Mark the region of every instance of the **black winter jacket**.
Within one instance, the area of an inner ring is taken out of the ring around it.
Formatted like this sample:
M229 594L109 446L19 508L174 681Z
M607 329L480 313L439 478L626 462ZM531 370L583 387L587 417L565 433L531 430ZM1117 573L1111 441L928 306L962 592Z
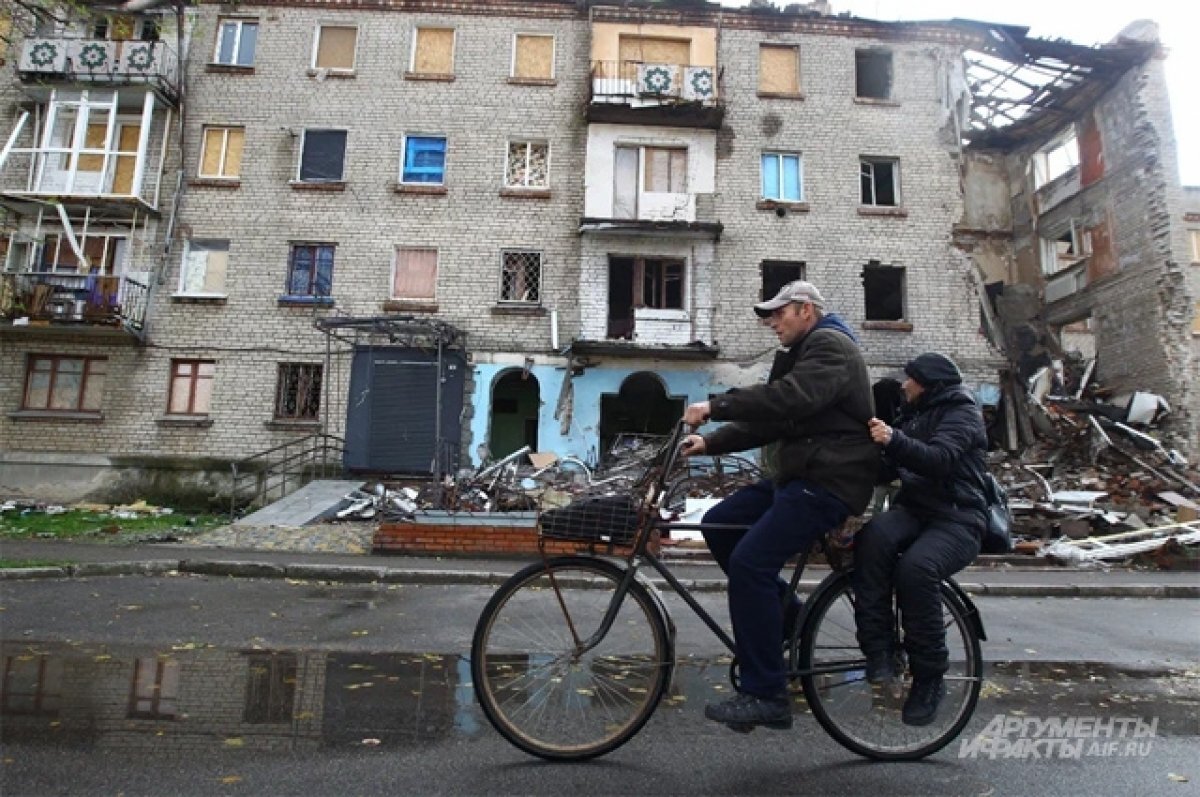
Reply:
M782 483L799 478L824 487L844 502L853 514L861 514L869 503L879 466L879 448L870 439L867 422L874 412L869 375L859 347L839 319L832 315L787 351L778 355L767 384L732 390L710 397L711 419L730 422L704 436L707 453L715 455L750 449L778 441L776 481Z
M959 520L982 519L986 504L982 496L980 478L985 469L984 456L987 446L986 430L979 405L969 390L961 385L952 385L922 396L917 406L907 408L884 451L888 479L899 477L902 485L895 501L921 514L949 516Z

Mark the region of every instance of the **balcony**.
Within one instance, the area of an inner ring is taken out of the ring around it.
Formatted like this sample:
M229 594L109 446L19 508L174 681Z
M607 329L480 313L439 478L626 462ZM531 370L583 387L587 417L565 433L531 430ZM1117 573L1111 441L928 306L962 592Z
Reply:
M598 122L720 129L726 108L718 96L719 71L713 66L689 65L632 61L594 61L591 68L587 122Z
M148 85L175 103L179 97L179 69L177 53L164 42L132 40L119 41L58 37L29 37L23 43L17 70L23 81L41 83L56 80L99 84L108 87L127 85Z
M3 331L106 337L134 338L138 341L144 340L149 288L147 284L126 276L116 276L44 272L0 273L0 319L8 323L0 326Z

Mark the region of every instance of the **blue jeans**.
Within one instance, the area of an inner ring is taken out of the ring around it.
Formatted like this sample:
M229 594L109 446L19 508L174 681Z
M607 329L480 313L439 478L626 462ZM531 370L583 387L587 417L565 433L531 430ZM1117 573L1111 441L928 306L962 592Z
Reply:
M729 580L728 599L740 671L740 691L764 698L776 698L786 691L787 673L780 647L783 621L782 596L788 585L778 575L788 560L797 554L806 553L816 540L845 521L850 511L842 501L822 487L797 479L777 487L767 479L740 489L704 514L703 522L747 526L745 531L703 531L707 545Z

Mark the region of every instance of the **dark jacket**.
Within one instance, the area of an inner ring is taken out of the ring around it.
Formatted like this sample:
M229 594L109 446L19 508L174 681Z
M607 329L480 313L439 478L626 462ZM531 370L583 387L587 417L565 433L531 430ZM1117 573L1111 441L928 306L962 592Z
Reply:
M969 390L961 385L951 385L924 393L916 407L907 408L884 451L885 463L890 469L889 478L899 477L902 485L895 501L921 514L949 516L961 520L982 519L985 506L980 490L987 440L984 422L979 405Z
M799 478L823 487L841 499L855 515L863 512L869 502L879 465L879 450L869 436L867 422L874 413L871 386L865 362L851 331L836 315L828 315L800 341L778 355L767 384L732 390L710 398L712 420L729 422L705 436L706 452L714 455L750 449L779 440L775 478L780 484Z

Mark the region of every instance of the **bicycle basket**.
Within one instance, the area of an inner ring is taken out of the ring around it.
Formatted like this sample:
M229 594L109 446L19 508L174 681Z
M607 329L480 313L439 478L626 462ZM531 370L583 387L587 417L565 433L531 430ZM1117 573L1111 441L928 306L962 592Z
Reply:
M629 495L582 496L568 505L542 512L539 520L542 537L569 541L618 545L628 545L632 543L638 530L640 505Z

